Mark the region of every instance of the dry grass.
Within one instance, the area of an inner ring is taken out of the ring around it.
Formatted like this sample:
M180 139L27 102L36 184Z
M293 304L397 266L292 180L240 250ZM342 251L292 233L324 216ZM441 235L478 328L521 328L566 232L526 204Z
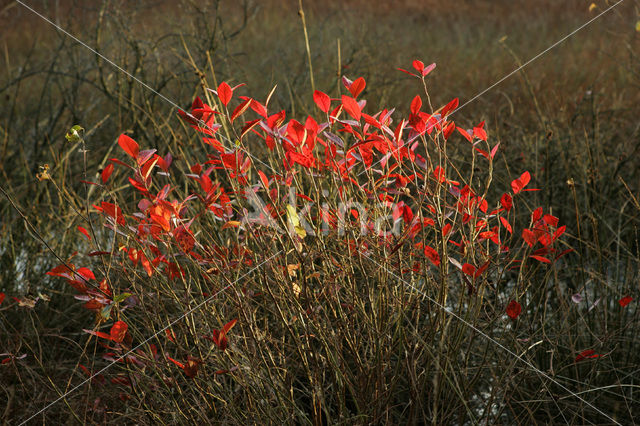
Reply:
M249 302L233 292L174 326L180 343L161 348L181 356L210 350L200 337L233 316L241 319L233 335L232 352L215 353L196 381L187 380L179 369L149 367L134 390L93 383L48 410L38 421L157 423L215 422L368 423L461 423L605 422L588 407L522 365L461 323L438 314L439 310L362 256L351 256L339 239L316 240L303 260L288 242L275 242L262 235L244 242L215 223L201 223L201 236L223 247L245 243L264 260L275 246L290 254L243 279L264 295ZM456 114L455 121L467 128L485 119L492 142L501 144L489 196L495 199L522 170L531 170L539 192L527 195L521 214L541 205L568 226L566 245L576 250L559 267L530 269L498 280L505 287L484 300L464 299L464 292L452 291L453 300L464 301L457 312L529 361L625 424L640 410L635 390L638 360L637 303L622 311L615 301L625 294L638 295L639 141L638 112L638 2L627 0L617 9ZM14 2L0 4L2 67L0 71L0 149L2 184L31 225L26 225L5 197L0 205L0 290L8 295L0 309L0 351L27 355L26 359L0 366L0 381L8 404L0 416L11 424L36 411L83 378L77 363L100 368L102 349L79 330L91 327L94 318L80 307L68 285L43 276L57 261L38 238L42 237L61 258L88 250L75 230L86 200L82 156L63 139L70 125L81 123L87 130L89 180L115 155L115 136L128 130L143 147L174 153L176 170L185 171L205 153L196 135L177 120L170 105L52 29ZM419 87L396 67L408 68L414 57L439 63L428 82L435 108L458 96L464 102L605 8L604 0L593 13L584 1L378 2L304 2L316 87L336 97L344 92L337 75L367 78L367 112L394 105L404 115ZM248 84L245 92L263 101L276 84L271 106L297 118L318 112L313 104L304 39L295 1L237 2L59 2L32 2L35 7L172 100L186 108L196 94L223 81ZM199 300L196 296L234 281L242 272L210 282L199 278L195 264L189 266L194 282L172 288L127 272L114 266L112 273L141 295L153 288L165 298L159 310L157 300L141 301L145 308L129 317L138 342ZM527 286L528 321L497 331L513 279ZM302 284L306 301L290 290L306 276L283 274L280 268L297 263L321 275ZM124 189L124 175L115 175L111 194L129 207L136 197ZM576 354L589 347L608 355L596 362L573 363ZM18 306L10 297L35 297L40 293L52 297L30 309ZM577 292L600 304L593 311L579 310L569 299ZM410 280L439 296L442 283L427 275ZM376 261L396 271L409 262L399 251L396 258L375 257ZM449 154L461 170L470 170L469 158L453 145ZM35 174L42 163L50 164L53 183L36 181ZM216 366L243 366L236 375L214 375ZM134 368L122 365L106 376L140 374ZM306 308L321 304L325 307L305 322ZM314 186L311 178L297 183L303 193ZM247 148L256 155L268 155L257 143ZM182 191L195 190L191 183L175 180ZM94 189L88 199L96 204L101 193ZM343 293L330 294L331 285L341 286ZM162 385L161 374L174 386Z

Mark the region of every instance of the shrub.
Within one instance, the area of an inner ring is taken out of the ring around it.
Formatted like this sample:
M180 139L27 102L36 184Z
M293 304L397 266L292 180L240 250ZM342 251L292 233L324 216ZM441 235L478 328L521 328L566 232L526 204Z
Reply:
M548 293L559 285L553 278L570 249L561 238L566 230L552 214L526 205L527 191L535 191L532 174L521 170L508 187L495 188L492 177L500 144L491 142L483 122L467 130L452 121L458 99L434 111L427 90L428 74L435 68L416 60L408 73L422 83L424 94L413 97L406 115L387 109L367 114L364 78L342 80L345 90L337 99L317 90L313 96L318 112L299 121L269 108L269 102L238 95L242 89L223 83L194 101L190 112L180 111L181 119L202 136L202 158L146 150L124 133L117 142L126 156L112 159L100 176L101 201L92 206L102 217L78 228L93 249L47 272L67 280L86 309L95 313L95 327L83 331L103 349L96 358L88 350L76 371L91 383L91 401L87 409L95 421L147 417L151 422L192 422L391 423L545 422L567 417L596 418L607 416L534 365L552 364L557 369L576 369L601 357L594 348L572 353L563 347L555 359L533 340L561 313L562 300L549 300ZM129 177L125 187L112 184L122 172Z

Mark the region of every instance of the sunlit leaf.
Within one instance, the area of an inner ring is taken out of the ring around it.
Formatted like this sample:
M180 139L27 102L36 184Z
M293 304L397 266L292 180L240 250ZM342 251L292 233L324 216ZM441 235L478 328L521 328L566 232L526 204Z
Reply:
M109 163L103 170L101 175L101 179L104 185L107 182L109 178L112 174L114 170L114 166L113 163Z
M360 120L361 116L361 109L355 99L349 96L343 95L342 98L342 104L346 112L352 117L356 120Z
M121 134L118 140L119 146L130 156L134 159L137 159L139 152L139 146L136 141L131 138L125 134Z
M511 187L514 195L520 193L525 186L530 182L531 178L529 171L525 171L520 177L516 179L511 182Z
M316 90L313 95L314 101L320 110L324 112L324 113L328 113L329 110L331 105L331 101L330 97L326 94L320 91Z
M226 106L228 105L232 97L233 93L232 89L230 87L226 82L222 82L219 86L217 92L219 98L223 105Z
M79 142L82 138L81 133L84 132L84 128L78 125L75 125L71 127L71 128L65 135L65 137L69 142L74 143Z

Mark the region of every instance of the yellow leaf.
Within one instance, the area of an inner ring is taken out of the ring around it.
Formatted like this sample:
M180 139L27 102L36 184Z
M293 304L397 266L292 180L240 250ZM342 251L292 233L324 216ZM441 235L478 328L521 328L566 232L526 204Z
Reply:
M590 11L588 12L591 12L598 7L597 6L595 3L591 3L588 10Z
M301 288L300 287L297 283L293 283L293 287L292 285L293 291L295 296L298 297L301 292Z
M288 221L295 226L299 226L299 218L297 214L296 209L292 205L288 204L286 207L287 209Z
M640 20L636 22L635 29L638 32L640 32Z
M299 226L295 226L294 228L297 235L302 238L306 237L307 233L306 233L305 229Z
M295 208L289 204L287 206L287 211L288 221L292 224L297 235L302 238L306 237L307 233L306 233L305 229L300 226L300 220Z
M287 269L290 277L295 277L297 272L295 271L299 270L300 266L299 262L298 264L291 264L287 265Z

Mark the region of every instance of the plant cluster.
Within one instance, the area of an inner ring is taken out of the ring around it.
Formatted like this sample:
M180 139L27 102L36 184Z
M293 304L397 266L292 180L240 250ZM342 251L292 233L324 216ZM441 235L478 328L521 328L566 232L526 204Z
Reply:
M87 380L88 413L94 421L107 420L115 413L125 416L147 415L150 421L279 421L320 424L324 421L375 423L507 422L603 414L582 399L556 399L557 383L532 366L545 357L525 336L544 328L550 314L539 304L548 291L545 287L571 250L562 239L566 229L553 214L526 205L527 192L534 191L530 172L521 170L507 188L495 188L493 173L500 143L492 143L482 122L468 129L452 121L458 99L434 110L427 88L428 76L436 67L416 60L408 73L422 85L423 93L412 98L406 115L390 108L368 113L365 80L342 78L345 93L334 98L318 90L312 95L318 112L300 120L269 109L270 94L264 102L241 94L242 88L224 82L194 101L189 111L179 111L180 118L201 135L203 157L196 158L144 149L126 133L117 140L126 157L112 158L96 182L84 181L102 191L98 202L79 229L90 249L70 257L47 274L65 279L85 308L95 314L95 327L84 330L95 350L87 350L75 370ZM561 354L555 369L572 369L602 355L588 347L581 352ZM114 178L125 173L128 185L113 185ZM511 353L526 353L526 362L501 351L508 348Z

